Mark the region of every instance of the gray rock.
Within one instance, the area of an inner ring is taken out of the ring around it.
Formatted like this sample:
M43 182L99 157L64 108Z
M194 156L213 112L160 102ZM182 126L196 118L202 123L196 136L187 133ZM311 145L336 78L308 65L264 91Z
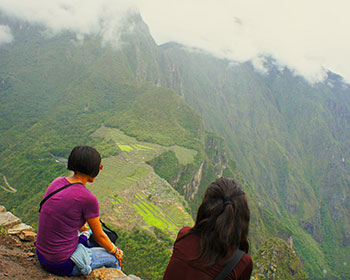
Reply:
M1 212L0 215L0 226L7 228L10 228L15 226L21 223L21 221L18 217L14 216L11 212Z
M9 228L7 232L9 233L7 234L18 234L23 231L33 231L33 228L30 226L26 224L22 223L17 225L16 225L13 227Z
M36 235L37 234L31 231L23 231L19 233L19 238L23 241L35 241Z

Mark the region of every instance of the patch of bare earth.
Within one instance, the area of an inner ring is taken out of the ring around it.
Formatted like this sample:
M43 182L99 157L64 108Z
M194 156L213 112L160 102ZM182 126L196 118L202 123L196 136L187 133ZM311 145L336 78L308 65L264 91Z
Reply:
M32 280L41 279L39 280L46 279L57 280L62 279L66 279L69 277L63 277L55 276L46 272L42 270L36 256L35 249L33 242L27 242L19 241L17 237L11 236L0 232L0 279L4 280L9 279L28 279ZM75 277L69 279L87 279L84 277Z

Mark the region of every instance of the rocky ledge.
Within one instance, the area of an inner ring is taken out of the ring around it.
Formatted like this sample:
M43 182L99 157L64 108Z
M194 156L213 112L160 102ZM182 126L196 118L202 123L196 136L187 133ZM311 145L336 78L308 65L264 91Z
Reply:
M10 212L6 211L5 207L0 205L0 279L29 279L33 280L40 279L47 279L56 280L69 278L71 277L59 277L48 273L42 270L36 256L34 243L36 235L32 227L21 222L21 220ZM105 280L142 280L138 277L133 275L125 275L121 270L109 268L101 268L94 270L89 276L74 277L74 279Z

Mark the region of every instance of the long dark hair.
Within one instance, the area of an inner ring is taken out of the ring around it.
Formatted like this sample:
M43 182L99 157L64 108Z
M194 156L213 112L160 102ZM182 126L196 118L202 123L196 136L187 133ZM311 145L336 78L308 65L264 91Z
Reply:
M249 249L249 244L247 239L249 227L250 213L246 196L240 185L232 179L224 178L220 178L209 185L206 191L202 202L198 210L196 221L194 226L189 233L199 233L200 239L201 253L197 260L202 261L208 265L212 265L227 257L227 253L232 253L239 248L247 253Z

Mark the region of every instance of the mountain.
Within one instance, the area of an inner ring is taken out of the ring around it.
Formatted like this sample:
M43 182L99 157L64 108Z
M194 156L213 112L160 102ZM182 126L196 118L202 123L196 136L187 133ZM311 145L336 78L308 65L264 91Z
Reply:
M177 44L167 44L161 47L173 60L182 79L175 89L183 88L182 93L186 102L195 108L203 117L206 128L223 136L228 144L231 156L237 163L245 178L254 187L260 207L270 211L289 228L295 237L295 249L303 256L306 268L310 274L317 279L323 277L323 270L336 273L332 277L343 279L349 277L347 263L350 258L348 253L350 228L349 221L349 182L350 87L337 75L331 72L325 82L311 85L302 77L294 75L288 68L280 69L272 58L266 58L265 68L269 71L264 74L257 72L249 62L237 65L225 60L221 60L197 50L190 50Z
M237 64L173 43L157 46L139 15L131 16L128 24L134 28L124 33L122 46L102 45L98 35L87 36L82 42L73 33L65 32L49 37L45 33L45 26L33 25L1 15L0 24L9 25L14 36L13 44L0 45L0 172L4 179L0 183L7 191L0 189L2 204L28 223L37 223L37 206L47 186L54 177L68 175L64 163L72 147L78 144L89 144L101 151L105 168L91 188L99 198L102 214L111 225L119 229L125 246L142 252L142 241L148 240L150 252L158 250L153 264L145 264L140 261L146 257L141 254L129 262L129 273L134 273L133 269L145 269L142 273L154 279L161 277L175 233L183 225L190 224L207 185L218 176L234 177L243 185L249 198L252 219L250 229L252 253L259 252L261 246L269 237L294 238L294 249L300 257L310 279L323 279L325 270L329 278L344 279L349 276L349 177L349 88L338 75L330 73L327 82L312 85L286 68L280 70L272 58L266 58L267 75L257 72L250 63ZM134 244L127 244L128 240L135 240Z
M70 151L75 145L86 144L94 146L102 155L103 170L94 183L89 186L99 199L103 219L118 231L120 238L118 246L123 247L126 255L124 266L127 272L139 274L148 279L160 279L169 259L171 246L178 230L185 225L192 225L191 206L183 194L173 188L187 183L188 194L194 189L203 191L206 185L217 177L216 173L232 167L218 165L214 166L206 151L209 145L217 136L208 133L204 130L201 117L172 90L156 86L139 78L134 67L134 54L130 48L116 49L112 46L101 47L99 36L91 36L83 42L77 42L74 34L65 33L52 37L45 37L43 26L29 24L2 16L0 22L9 25L14 35L14 43L0 46L0 147L1 203L25 221L36 226L38 215L38 205L48 185L55 177L68 175L65 165ZM151 163L170 155L172 162L168 166L177 165L176 186L171 185L152 168ZM204 170L199 182L192 180L198 170ZM134 44L133 40L144 40L143 37L126 37L130 45ZM218 154L224 152L216 148Z

